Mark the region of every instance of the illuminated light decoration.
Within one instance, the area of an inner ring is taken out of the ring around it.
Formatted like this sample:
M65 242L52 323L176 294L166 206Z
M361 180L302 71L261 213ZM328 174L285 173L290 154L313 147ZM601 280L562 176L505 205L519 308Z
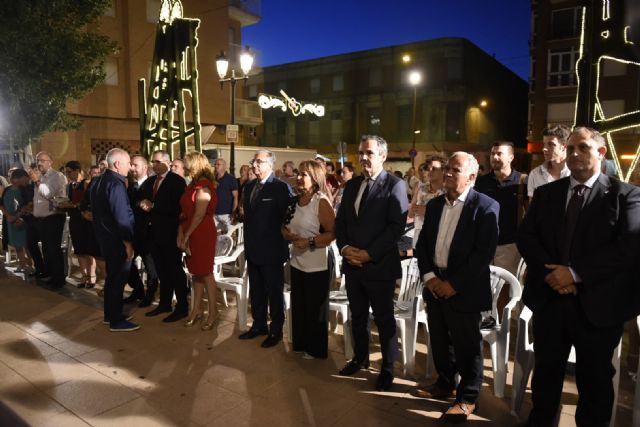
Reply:
M138 90L138 97L140 113L140 126L141 152L147 156L157 149L167 150L173 159L175 145L179 144L180 158L186 154L191 143L196 151L202 151L200 113L198 91L198 76L196 50L198 43L197 32L201 20L183 18L183 7L180 0L162 0L157 26L151 78L147 96L144 79L139 79ZM192 126L188 128L186 98L190 97Z
M260 107L264 109L277 108L284 112L289 109L294 117L308 113L322 118L325 114L325 108L323 105L307 103L301 103L294 98L291 97L282 90L280 92L283 98L270 95L262 94L258 97L258 103Z
M594 1L591 6L583 7L579 58L576 64L576 74L578 86L575 108L574 125L584 125L592 127L601 132L605 139L619 178L627 183L640 161L640 144L636 149L630 165L625 174L622 169L613 134L622 131L630 129L640 129L640 106L636 106L635 110L612 116L607 116L600 97L602 68L605 61L613 61L627 65L632 65L640 68L640 63L636 61L637 53L633 49L629 36L630 27L624 22L625 14L625 0L602 0L602 19L598 21L596 13L589 13L589 8L596 8ZM587 16L591 17L590 28L587 28ZM625 160L630 160L626 155Z
M634 43L628 39L628 31L632 28L629 26L625 26L624 31L624 40L625 44L629 44L633 45Z

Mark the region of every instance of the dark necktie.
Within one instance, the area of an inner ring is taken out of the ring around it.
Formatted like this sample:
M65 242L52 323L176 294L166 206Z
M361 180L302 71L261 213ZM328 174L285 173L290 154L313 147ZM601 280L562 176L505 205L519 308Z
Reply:
M152 198L155 199L156 195L160 185L163 178L162 175L157 175L157 177L154 183L152 195Z
M366 178L365 181L365 188L360 199L360 200L357 211L359 213L360 208L364 206L364 204L368 197L372 181L371 178Z
M250 197L250 204L253 205L255 201L263 186L264 185L260 182L257 182L254 187Z
M562 265L569 265L570 259L573 236L580 212L583 206L585 192L587 188L585 185L580 184L573 187L573 194L570 199L566 209L564 224L564 230L562 243L561 262Z

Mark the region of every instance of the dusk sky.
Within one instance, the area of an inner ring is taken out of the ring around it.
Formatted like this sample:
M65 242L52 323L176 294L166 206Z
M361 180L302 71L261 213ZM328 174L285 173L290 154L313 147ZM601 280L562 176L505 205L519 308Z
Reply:
M262 19L259 23L243 28L243 43L259 50L261 66L268 66L338 54L442 37L465 37L496 58L525 80L529 79L529 56L528 41L530 30L530 0L451 0L447 1L425 0L328 0L320 1L262 0Z

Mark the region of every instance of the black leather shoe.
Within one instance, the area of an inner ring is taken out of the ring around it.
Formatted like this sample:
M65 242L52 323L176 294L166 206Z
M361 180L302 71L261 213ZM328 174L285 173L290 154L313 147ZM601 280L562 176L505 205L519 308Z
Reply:
M369 361L359 362L354 359L352 359L339 371L339 375L344 376L350 376L362 369L369 369Z
M269 335L261 344L262 349L263 348L268 348L272 347L276 345L282 340L282 336L280 335Z
M123 301L122 301L124 304L131 303L135 302L142 299L143 297L138 296L134 294L132 294L128 297L123 299Z
M145 297L138 303L138 307L142 308L149 307L152 303L151 299L149 299Z
M268 335L268 331L263 331L251 329L248 331L243 333L238 336L239 339L244 340L252 339L258 336L264 335Z
M170 323L178 321L188 316L188 312L183 312L175 311L161 321L165 323Z
M164 308L159 306L154 309L146 313L145 314L146 317L153 317L159 315L163 313L167 313L172 311L171 308Z
M382 370L379 375L376 384L376 391L389 391L392 387L394 378L392 374L385 370Z

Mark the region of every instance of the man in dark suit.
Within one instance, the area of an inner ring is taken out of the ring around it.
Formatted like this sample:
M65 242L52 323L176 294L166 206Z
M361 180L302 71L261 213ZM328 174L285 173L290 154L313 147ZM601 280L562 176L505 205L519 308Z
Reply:
M252 167L257 178L246 185L244 192L244 228L245 248L250 285L250 295L253 324L249 330L238 337L242 340L251 339L261 335L268 335L260 346L266 348L275 346L282 338L284 319L284 299L283 292L284 276L283 265L289 258L288 246L282 235L281 230L291 195L289 186L272 174L276 156L268 150L261 150L256 153L252 162ZM272 323L267 326L267 306Z
M149 246L153 260L160 282L160 299L158 307L144 314L149 317L172 311L172 299L175 292L177 302L175 309L163 322L174 322L188 316L187 287L186 277L182 265L182 253L176 244L180 212L180 199L186 187L185 179L170 171L170 157L166 151L158 150L153 153L151 163L155 175L145 180L140 190L142 200L138 205L147 213Z
M346 185L336 219L336 233L337 245L343 256L343 270L346 276L346 287L352 318L352 327L354 339L354 358L341 369L340 375L352 375L361 369L369 367L369 335L368 331L369 307L372 308L374 319L378 328L383 359L380 373L376 383L376 390L389 390L394 382L393 366L397 352L396 325L394 315L394 296L396 279L402 276L399 253L397 243L404 231L408 210L408 204L405 182L384 170L383 166L387 156L387 142L379 136L366 135L361 138L359 149L359 159L364 175L350 180Z
M444 169L444 186L446 193L430 201L426 209L425 221L416 248L419 267L424 280L423 296L427 306L431 346L438 378L434 385L418 392L419 396L437 399L449 398L456 389L456 402L444 414L443 419L450 422L465 421L470 413L474 412L482 383L483 373L483 344L480 329L481 311L490 310L492 302L490 282L490 264L494 256L498 239L499 204L494 200L472 188L478 172L478 162L472 155L464 152L457 152L452 155ZM456 388L454 376L460 374L460 382Z
M613 353L621 338L624 321L638 314L637 277L634 273L640 238L640 189L600 173L606 151L605 140L596 130L577 126L570 136L567 145L567 165L571 172L570 176L537 188L531 205L519 231L517 245L527 264L527 277L522 301L533 311L535 364L532 381L533 407L527 424L533 426L549 426L553 424L559 408L567 359L572 345L576 348L576 380L579 396L575 419L578 426L607 426L610 420L614 395L612 381L615 371L611 363Z
M124 287L128 279L131 263L134 253L132 241L133 235L134 220L126 189L126 179L130 166L130 158L126 151L117 148L109 151L107 157L108 168L100 177L96 178L97 182L91 186L90 192L91 206L93 218L92 222L100 248L106 263L106 277L104 291L104 322L110 324L110 332L124 332L140 329L139 325L129 322L122 312L122 299Z

